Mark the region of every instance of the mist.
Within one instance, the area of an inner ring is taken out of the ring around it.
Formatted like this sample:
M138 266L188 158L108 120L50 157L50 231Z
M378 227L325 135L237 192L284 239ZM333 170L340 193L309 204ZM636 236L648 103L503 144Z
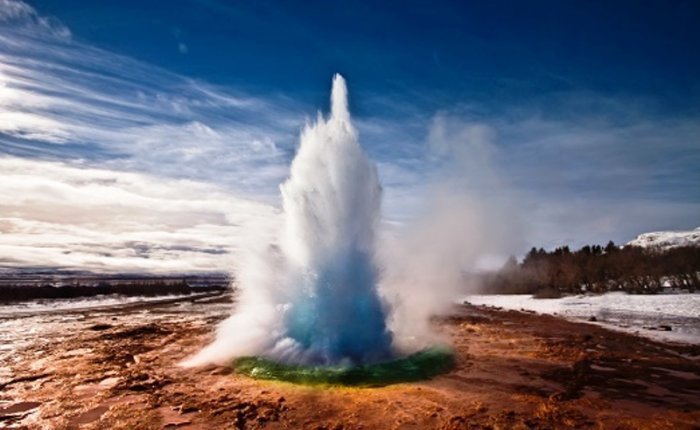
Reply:
M426 161L437 174L427 178L420 197L419 215L412 220L385 230L380 247L380 258L383 269L381 288L392 309L389 326L394 334L396 347L409 353L446 340L432 328L431 317L448 314L459 297L479 291L482 287L478 273L498 268L505 262L509 254L522 247L524 227L517 210L521 198L505 179L495 160L498 155L496 131L483 124L458 121L441 113L433 118L427 138Z

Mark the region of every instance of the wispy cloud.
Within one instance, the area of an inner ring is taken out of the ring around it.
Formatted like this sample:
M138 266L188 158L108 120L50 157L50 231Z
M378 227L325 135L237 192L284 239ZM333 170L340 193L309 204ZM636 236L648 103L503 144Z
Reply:
M279 183L286 177L303 121L320 106L305 106L283 95L261 94L195 80L131 58L91 46L54 19L41 16L28 4L15 0L0 1L0 265L54 265L112 270L227 270L234 251L245 246L247 227L256 223L275 224ZM402 95L356 93L366 107L356 119L362 144L377 162L385 192L384 209L388 224L396 226L430 210L435 183L450 182L450 191L486 208L494 237L518 234L515 240L498 240L505 252L521 253L526 246L628 240L638 233L650 230L697 227L700 209L700 118L695 112L666 116L655 110L653 100L607 96L582 90L539 96L525 104L498 106L476 104L442 105L439 97L410 88ZM178 39L180 53L190 52L187 44Z
M34 32L43 32L52 36L64 39L71 39L71 34L70 30L57 20L50 17L40 16L33 7L21 1L15 0L0 0L0 24Z
M94 162L111 162L137 170L202 180L215 179L239 191L254 194L275 192L270 177L278 181L283 178L283 169L292 154L298 128L303 124L304 110L287 99L276 97L255 97L194 80L121 56L43 31L44 23L28 5L10 1L15 12L3 12L15 22L25 22L26 26L6 26L0 37L0 153L45 158L88 159Z

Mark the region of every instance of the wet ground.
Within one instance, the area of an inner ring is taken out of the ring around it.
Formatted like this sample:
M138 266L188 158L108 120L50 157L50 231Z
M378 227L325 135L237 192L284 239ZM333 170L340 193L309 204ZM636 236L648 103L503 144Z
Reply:
M700 429L700 347L660 343L593 325L528 313L463 306L455 308L454 315L435 323L452 338L458 363L452 371L428 381L375 388L323 388L254 380L230 372L228 368L182 369L176 364L212 339L215 324L229 314L232 304L218 297L194 301L170 302L139 307L62 312L0 319L0 428L55 429L411 429L609 428L614 429Z

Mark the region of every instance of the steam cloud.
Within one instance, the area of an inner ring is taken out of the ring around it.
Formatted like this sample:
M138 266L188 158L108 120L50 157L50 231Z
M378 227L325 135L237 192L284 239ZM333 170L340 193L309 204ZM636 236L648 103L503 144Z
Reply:
M381 191L376 168L363 151L349 116L346 83L339 74L333 80L330 118L321 117L303 130L299 149L291 167L291 176L281 187L284 213L284 224L277 243L253 250L237 271L239 292L237 307L233 315L219 326L216 340L183 364L189 366L226 363L236 357L259 355L286 363L341 364L360 364L380 361L428 347L438 339L429 327L429 318L449 307L465 283L461 269L467 260L474 260L476 246L466 248L454 231L461 231L478 236L479 219L464 219L467 203L452 196L434 201L436 211L410 227L411 234L377 236L380 219Z

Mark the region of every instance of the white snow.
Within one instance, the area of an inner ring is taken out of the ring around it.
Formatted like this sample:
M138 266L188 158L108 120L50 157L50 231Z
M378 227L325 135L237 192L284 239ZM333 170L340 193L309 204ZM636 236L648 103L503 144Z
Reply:
M639 235L633 240L626 245L642 247L650 247L662 249L667 249L684 246L700 246L700 227L690 231L664 231L644 233Z
M176 295L142 296L101 295L90 297L63 299L42 299L15 303L8 305L4 305L0 307L0 318L7 318L22 315L39 315L45 313L51 313L69 311L79 311L109 308L116 308L125 305L149 302L156 302L164 300L188 297L198 297L194 294L192 295Z
M587 321L591 317L595 317L596 323L614 329L633 333L659 340L666 341L700 344L700 294L678 294L630 295L623 293L608 293L603 295L587 295L571 296L554 299L537 299L530 295L473 295L465 297L462 301L477 305L493 306L511 310L529 310L544 314L555 314L568 319ZM671 331L660 330L660 326L671 326Z

